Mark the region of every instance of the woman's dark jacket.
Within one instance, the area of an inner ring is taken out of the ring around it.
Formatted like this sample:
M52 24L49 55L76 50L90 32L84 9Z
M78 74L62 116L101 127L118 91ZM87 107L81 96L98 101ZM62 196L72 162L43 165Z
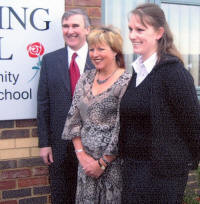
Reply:
M182 63L174 56L167 55L162 57L160 61L153 69L153 80L151 88L151 95L150 99L151 105L151 120L153 129L152 146L152 153L153 173L161 175L178 175L186 173L192 165L200 160L200 106L194 85L193 79L189 72L184 67ZM120 137L123 135L123 127L121 127L121 132ZM123 138L120 138L120 143L123 145Z

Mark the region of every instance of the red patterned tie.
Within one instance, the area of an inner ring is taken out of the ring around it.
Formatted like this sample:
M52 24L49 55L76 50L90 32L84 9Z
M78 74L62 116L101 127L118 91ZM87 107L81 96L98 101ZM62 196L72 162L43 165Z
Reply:
M77 58L77 53L73 53L71 61L69 71L70 75L71 91L73 97L74 90L77 82L80 76L80 74L78 66L75 60L76 56Z

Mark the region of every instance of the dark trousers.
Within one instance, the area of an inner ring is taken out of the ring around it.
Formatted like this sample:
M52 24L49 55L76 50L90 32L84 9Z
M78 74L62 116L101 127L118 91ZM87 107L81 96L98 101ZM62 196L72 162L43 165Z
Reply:
M187 182L188 174L173 177L167 176L161 176L152 174L152 165L151 161L136 161L133 159L125 158L122 171L123 181L122 204L182 204L184 192Z
M77 159L75 154L74 151L73 145L70 143L66 144L59 144L55 145L52 147L53 151L53 156L54 162L50 165L49 170L50 180L51 196L51 200L52 204L74 204L75 202L76 187L77 179Z

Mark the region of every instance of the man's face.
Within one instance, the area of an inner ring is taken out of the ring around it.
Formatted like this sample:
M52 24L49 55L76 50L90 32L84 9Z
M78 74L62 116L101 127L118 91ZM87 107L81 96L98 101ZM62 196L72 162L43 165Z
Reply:
M88 34L90 30L89 28L85 28L85 25L84 20L82 15L77 14L77 15L70 16L68 19L64 19L62 23L62 26L63 36L66 43L70 48L76 51L82 47L86 41L86 37Z

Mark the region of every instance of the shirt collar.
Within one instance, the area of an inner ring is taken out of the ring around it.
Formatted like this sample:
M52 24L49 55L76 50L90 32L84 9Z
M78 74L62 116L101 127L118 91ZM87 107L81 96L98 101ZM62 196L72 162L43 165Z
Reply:
M137 74L139 73L140 69L141 66L145 66L146 70L148 73L149 74L152 70L156 63L157 59L157 53L155 53L148 58L148 59L143 62L142 63L142 58L140 55L132 64L132 65L134 69Z
M68 56L70 60L71 58L74 52L75 53L76 52L79 58L81 58L86 59L88 52L88 45L86 41L85 43L79 50L75 51L68 46L67 45L68 52Z

